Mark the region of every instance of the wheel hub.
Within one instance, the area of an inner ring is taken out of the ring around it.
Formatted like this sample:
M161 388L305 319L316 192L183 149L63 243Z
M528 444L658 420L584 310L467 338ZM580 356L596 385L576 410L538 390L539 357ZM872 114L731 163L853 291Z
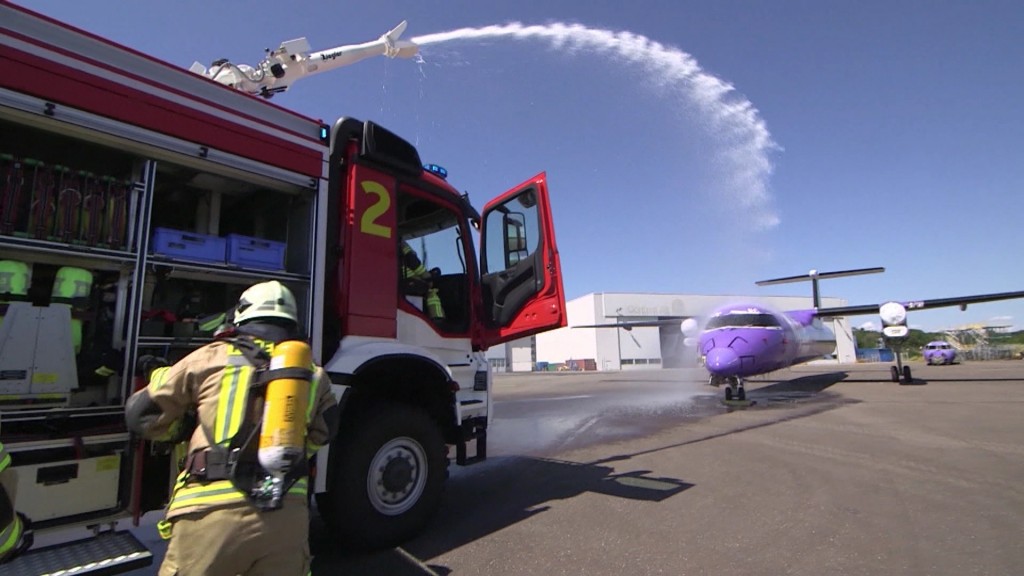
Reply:
M407 489L408 485L412 482L415 469L414 464L409 460L407 456L400 455L396 455L386 463L382 475L382 485L385 491L390 492L401 492Z
M403 514L416 505L426 486L427 474L427 465L426 454L420 443L409 437L393 438L380 448L372 460L367 477L367 490L370 501L374 508L383 514L391 516Z

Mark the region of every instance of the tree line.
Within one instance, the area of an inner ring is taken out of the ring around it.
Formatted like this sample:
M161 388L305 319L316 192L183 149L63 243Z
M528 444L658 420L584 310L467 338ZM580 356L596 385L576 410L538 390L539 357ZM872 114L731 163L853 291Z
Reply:
M911 329L903 350L911 356L919 355L922 348L931 341L947 341L947 335L942 332L927 332L915 329ZM1010 346L1015 348L1024 347L1024 330L1007 333L990 333L988 337L988 345L993 346ZM877 348L882 347L881 332L867 329L854 328L853 333L858 348Z

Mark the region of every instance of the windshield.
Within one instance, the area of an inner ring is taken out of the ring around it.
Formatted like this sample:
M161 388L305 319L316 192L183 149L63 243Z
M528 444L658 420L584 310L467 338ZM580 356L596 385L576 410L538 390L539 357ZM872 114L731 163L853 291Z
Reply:
M706 329L713 329L727 327L747 327L776 328L781 327L776 317L771 314L760 313L756 314L743 313L741 314L725 314L711 318L706 325Z

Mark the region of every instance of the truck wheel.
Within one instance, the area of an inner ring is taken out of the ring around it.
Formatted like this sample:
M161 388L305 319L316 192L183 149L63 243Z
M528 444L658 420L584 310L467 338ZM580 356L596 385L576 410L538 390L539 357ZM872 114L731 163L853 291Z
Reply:
M423 529L439 506L447 473L447 449L437 424L423 410L407 405L389 403L380 405L357 417L343 423L336 439L330 445L331 468L328 474L328 492L317 495L318 510L343 546L360 549L374 549L394 546L410 538Z

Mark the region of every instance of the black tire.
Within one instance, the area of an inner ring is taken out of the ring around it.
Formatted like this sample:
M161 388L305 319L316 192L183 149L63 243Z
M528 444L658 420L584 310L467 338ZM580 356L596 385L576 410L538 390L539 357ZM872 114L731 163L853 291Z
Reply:
M330 469L328 473L328 492L316 495L318 510L341 546L354 549L376 549L392 547L411 538L423 529L439 507L447 474L447 449L438 426L423 410L412 406L388 403L378 405L364 413L343 423L336 440L330 444Z
M730 385L725 388L725 400L728 401L732 401L733 399L733 391Z
M745 389L740 387L737 391L737 397L736 395L737 400L741 401L745 401L746 400Z
M892 382L896 383L900 382L900 376L899 369L895 366L891 366L891 378Z
M913 380L910 366L903 366L903 380L905 384L910 384Z

